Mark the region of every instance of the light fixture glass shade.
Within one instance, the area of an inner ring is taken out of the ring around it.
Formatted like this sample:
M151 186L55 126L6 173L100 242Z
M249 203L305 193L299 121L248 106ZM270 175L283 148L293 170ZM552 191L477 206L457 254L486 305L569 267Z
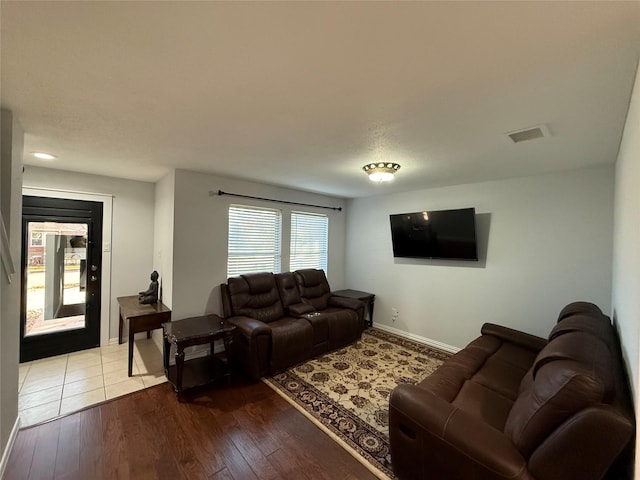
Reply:
M388 162L380 162L376 163L371 163L366 165L362 167L364 172L368 174L371 181L382 183L392 181L396 172L400 169L400 165L396 163Z

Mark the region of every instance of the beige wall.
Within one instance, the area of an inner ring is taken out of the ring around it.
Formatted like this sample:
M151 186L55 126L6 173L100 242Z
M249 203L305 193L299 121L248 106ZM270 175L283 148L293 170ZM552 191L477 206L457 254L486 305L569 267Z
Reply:
M614 226L613 272L612 293L612 314L620 334L623 352L630 376L632 389L636 404L636 415L640 412L638 395L639 379L640 289L640 68L637 74L624 132L616 164ZM640 479L640 455L636 460L636 477Z
M312 204L344 207L344 201L337 198L266 185L182 170L177 170L175 174L174 237L173 259L172 300L173 318L177 319L207 313L221 313L219 284L226 281L228 223L228 208L230 204L243 204L281 209L283 213L282 241L283 245L283 271L288 270L288 250L289 234L288 213L292 210L316 211L327 214L329 218L329 244L328 277L331 287L335 289L344 287L344 260L345 212L308 208L223 196L209 196L209 191L221 190L240 194Z
M173 239L174 233L175 175L175 171L172 171L156 183L155 188L155 210L154 233L154 254L153 263L154 269L158 271L161 276L162 298L163 303L170 308L172 307L173 273Z
M563 306L571 301L586 300L598 304L606 313L610 307L613 193L613 166L561 173L431 189L352 200L348 204L346 278L348 287L376 293L374 322L459 348L478 336L483 322L497 323L542 336L547 336ZM389 214L453 208L476 207L480 262L394 259L392 252ZM391 320L391 308L398 308L399 314L396 323Z
M18 415L18 376L20 297L20 275L19 271L21 242L21 205L22 173L23 132L19 123L9 111L2 110L0 123L1 131L1 153L0 184L2 185L1 208L3 219L9 238L9 248L16 271L10 283L2 267L0 265L0 450L2 454L1 470L6 464L9 443L16 431Z

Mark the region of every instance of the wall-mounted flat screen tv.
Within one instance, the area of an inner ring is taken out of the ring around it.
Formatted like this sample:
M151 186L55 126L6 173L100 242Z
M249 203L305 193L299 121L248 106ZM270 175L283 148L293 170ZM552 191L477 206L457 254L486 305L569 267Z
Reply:
M430 211L390 215L391 231L394 257L464 260L478 260L477 251L475 219L475 208L470 208L450 210Z

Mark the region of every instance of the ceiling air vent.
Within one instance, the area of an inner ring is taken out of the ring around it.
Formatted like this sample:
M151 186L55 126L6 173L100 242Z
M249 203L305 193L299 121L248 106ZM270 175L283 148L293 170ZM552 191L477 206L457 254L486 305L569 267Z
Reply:
M539 126L532 127L521 130L508 133L507 134L515 144L516 143L550 136L548 129L544 124Z

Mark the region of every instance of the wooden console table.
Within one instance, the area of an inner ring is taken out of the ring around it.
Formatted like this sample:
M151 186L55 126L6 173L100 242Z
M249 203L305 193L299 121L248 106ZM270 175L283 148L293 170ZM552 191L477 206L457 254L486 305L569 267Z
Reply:
M162 328L162 324L171 321L171 310L159 301L157 304L140 304L138 300L138 295L133 296L117 297L119 305L119 343L122 343L123 324L127 319L129 322L128 368L128 376L132 376L133 349L135 333L143 332L147 331L147 338L150 338L150 331L155 329Z
M214 314L205 316L193 317L163 324L164 339L163 346L163 355L165 374L179 396L184 389L208 384L224 377L229 378L230 373L229 364L230 351L236 326L225 322L218 316ZM210 354L204 357L200 357L185 361L184 351L185 347L210 344ZM224 343L224 351L216 354L214 347L214 342L221 338ZM176 345L175 366L170 366L169 362L171 345Z
M346 289L332 292L333 295L339 297L352 298L360 300L364 302L367 308L369 319L367 322L367 326L371 327L373 323L373 314L375 295L370 293L354 290Z

